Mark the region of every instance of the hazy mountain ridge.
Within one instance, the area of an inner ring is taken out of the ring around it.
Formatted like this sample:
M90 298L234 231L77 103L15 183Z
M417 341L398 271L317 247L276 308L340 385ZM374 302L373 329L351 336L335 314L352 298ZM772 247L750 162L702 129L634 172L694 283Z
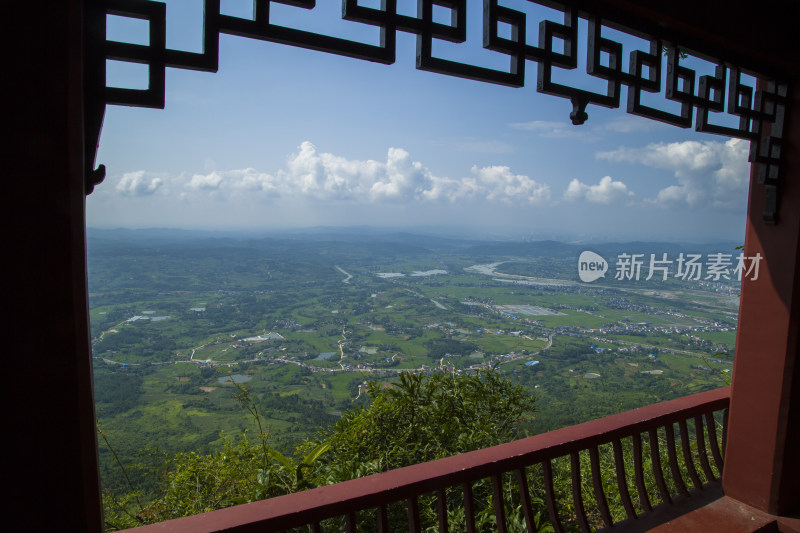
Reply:
M113 244L122 244L140 247L155 247L165 245L177 245L189 248L205 248L209 249L230 247L248 249L269 249L287 252L294 250L312 251L316 248L322 252L331 245L351 247L351 252L360 246L383 247L384 252L393 248L395 252L404 251L408 253L427 251L431 249L462 249L469 254L512 255L522 256L543 255L558 257L576 256L585 250L591 250L608 257L624 253L666 253L671 256L680 253L737 253L736 247L741 243L728 242L690 243L651 241L628 241L597 243L575 243L552 240L533 241L497 239L485 239L437 235L430 233L416 233L412 230L385 230L381 228L357 227L353 228L312 228L281 232L263 232L259 234L250 232L186 230L165 228L143 229L101 229L91 228L87 230L89 247L107 246Z

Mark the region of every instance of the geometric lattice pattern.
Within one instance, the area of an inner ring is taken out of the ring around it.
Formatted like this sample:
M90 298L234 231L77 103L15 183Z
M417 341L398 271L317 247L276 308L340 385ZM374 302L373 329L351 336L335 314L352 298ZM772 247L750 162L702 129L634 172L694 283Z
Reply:
M436 57L432 52L434 40L462 43L466 42L467 0L418 0L416 17L397 13L397 0L383 0L380 9L359 5L358 0L343 0L342 19L380 28L379 45L368 44L272 24L270 20L270 4L280 3L313 10L316 0L255 0L252 20L221 14L219 0L204 0L203 52L166 49L166 5L148 0L93 0L87 3L86 17L87 41L87 161L93 166L105 104L164 108L166 67L216 72L219 64L219 37L221 33L301 47L386 64L395 62L397 31L416 34L417 69L513 87L523 87L527 62L537 63L536 91L569 99L574 107L570 117L574 124L582 124L587 118L587 105L620 108L621 86L627 86L626 112L685 128L693 126L699 131L751 140L750 161L759 166L759 179L767 188L766 220L776 221L783 123L787 102L787 85L762 81L757 88L742 83L742 68L716 59L715 75L700 75L680 62L685 57L678 45L650 36L648 50L629 50L627 70L623 64L624 44L604 36L604 20L568 5L548 1L534 2L563 12L563 21L541 20L534 26L526 13L497 4L499 0L483 0L483 47L508 56L509 69L497 70ZM552 69L576 69L578 65L578 25L581 18L589 25L586 42L587 74L604 82L605 91L593 92L555 82ZM149 73L147 90L105 87L105 61L109 59L147 64ZM107 14L146 20L149 26L149 44L144 45L106 41ZM657 94L665 84L665 99L680 103L679 112L669 112L643 104L644 93ZM104 176L103 166L96 170L88 169L87 194ZM715 125L713 119L723 113L738 118L738 127ZM434 22L434 5L450 11L450 24ZM538 45L528 44L531 36L538 32ZM501 25L507 30L504 37L499 34Z

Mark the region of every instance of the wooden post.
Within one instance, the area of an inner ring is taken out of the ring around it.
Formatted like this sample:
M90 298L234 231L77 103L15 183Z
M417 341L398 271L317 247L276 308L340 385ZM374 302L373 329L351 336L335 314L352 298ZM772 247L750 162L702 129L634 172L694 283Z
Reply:
M83 166L82 49L82 0L68 0L61 2L16 2L6 6L7 56L3 66L6 94L4 122L6 154L3 181L3 301L5 310L3 362L4 388L3 429L4 453L3 481L7 494L3 528L9 531L77 531L93 533L102 531L93 400L86 275Z
M733 380L728 438L722 486L726 495L773 514L786 513L800 508L800 375L797 363L800 319L800 86L795 86L790 93L790 111L784 137L784 164L779 192L779 219L776 225L766 224L763 218L765 187L757 183L755 167L752 171L745 242L745 255L751 258L759 252L763 257L758 279L743 281Z

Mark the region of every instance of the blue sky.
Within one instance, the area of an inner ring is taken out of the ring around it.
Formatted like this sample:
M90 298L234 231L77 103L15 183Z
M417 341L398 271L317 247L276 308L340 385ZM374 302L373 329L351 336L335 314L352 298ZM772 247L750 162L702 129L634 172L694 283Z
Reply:
M583 127L570 125L568 100L536 93L536 65L528 62L524 88L509 88L415 70L415 38L399 32L396 63L388 66L287 46L224 35L220 38L220 66L218 74L167 69L165 110L108 106L97 161L107 166L107 178L86 201L89 227L163 227L266 230L315 225L436 226L546 238L610 240L635 239L706 241L743 239L748 173L748 143L672 127L617 111L589 106L589 119ZM375 43L378 33L359 24L340 21L341 3L321 0L313 11L272 4L272 22ZM481 2L470 2L468 40L466 44L436 43L434 54L497 69L508 68L505 56L481 49ZM173 0L167 3L167 46L198 51L200 45L202 2ZM109 37L146 44L146 23L109 17ZM142 88L144 67L109 64L109 83ZM576 72L559 73L561 80L599 91L603 86L586 75L583 63ZM508 1L503 5L528 11L528 17L557 19L550 10L533 11L528 2ZM250 2L223 2L223 12L248 18ZM646 50L646 43L611 31L607 34L622 41L627 52L635 47ZM713 73L713 64L689 59L700 75ZM651 97L650 104L674 112L675 106L660 96ZM414 12L401 1L400 11Z

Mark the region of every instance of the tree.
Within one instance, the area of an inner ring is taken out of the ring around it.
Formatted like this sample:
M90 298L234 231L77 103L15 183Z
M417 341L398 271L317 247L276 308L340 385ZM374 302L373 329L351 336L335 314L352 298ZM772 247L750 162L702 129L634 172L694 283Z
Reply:
M535 398L521 387L514 385L493 368L469 374L451 374L440 372L427 376L420 374L400 373L400 382L388 388L375 381L369 384L367 394L371 401L368 405L345 411L338 422L306 446L327 445L329 449L319 458L320 466L316 483L321 486L504 443L516 438L525 415L535 410ZM488 527L493 517L489 483L479 482L474 487L476 519ZM431 496L422 496L419 501L423 529L436 523L435 506ZM448 496L448 512L454 524L463 522L463 500L454 495ZM406 523L406 514L401 502L388 508L390 528L399 528ZM373 511L359 513L359 521L367 531L376 523ZM333 520L323 526L326 530L336 531L342 525Z
M386 388L376 381L369 384L367 394L371 401L368 405L345 411L337 423L327 430L323 430L317 440L307 445L325 443L330 447L321 460L319 484L328 484L491 446L510 441L517 437L520 424L526 414L534 411L535 398L521 387L513 384L493 368L468 374L449 374L441 371L428 376L401 372L399 384Z

